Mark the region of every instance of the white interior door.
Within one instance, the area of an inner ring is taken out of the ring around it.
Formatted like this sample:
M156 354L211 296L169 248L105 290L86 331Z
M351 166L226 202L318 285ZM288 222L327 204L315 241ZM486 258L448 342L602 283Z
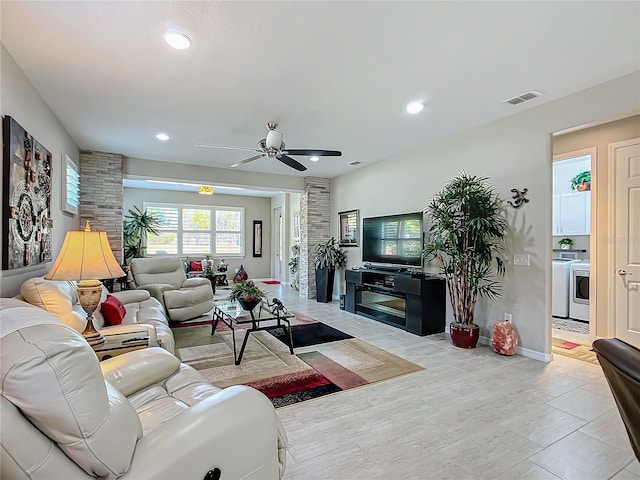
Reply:
M283 240L284 242L282 208L277 206L274 210L275 240L275 246L274 253L275 257L274 261L275 279L280 281L284 281L283 275L284 269Z
M616 337L640 348L640 138L611 144L609 158L613 160L615 172L614 179L614 196L615 242L612 242L614 250L614 305Z

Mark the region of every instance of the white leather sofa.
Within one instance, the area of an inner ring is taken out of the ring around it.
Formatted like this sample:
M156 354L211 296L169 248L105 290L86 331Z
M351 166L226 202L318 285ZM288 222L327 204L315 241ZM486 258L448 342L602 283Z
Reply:
M249 387L237 386L221 390L205 382L196 371L162 349L156 347L127 353L99 363L96 355L80 334L44 311L9 299L0 301L0 439L0 476L3 480L16 479L193 479L216 478L209 473L217 469L221 479L276 480L283 477L286 454L286 435L271 403L263 394Z
M173 334L168 324L162 305L146 291L140 290L132 290L113 293L127 309L121 325L107 325L99 307L94 313L94 326L104 336L144 329L149 332L150 346L159 346L174 354L175 346ZM86 314L78 302L76 282L70 281L56 281L46 280L42 277L35 277L24 282L21 287L21 294L17 298L42 309L52 314L64 324L79 332L84 330L86 323ZM101 303L106 299L108 292L104 286Z
M208 279L199 277L187 278L182 261L179 257L151 257L147 258L131 258L130 270L138 289L146 290L163 304L168 316L171 321L179 322L198 317L212 310L213 300L213 289Z

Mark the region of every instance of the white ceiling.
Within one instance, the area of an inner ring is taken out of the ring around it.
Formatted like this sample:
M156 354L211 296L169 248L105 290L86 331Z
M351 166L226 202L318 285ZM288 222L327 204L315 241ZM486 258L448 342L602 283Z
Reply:
M341 149L343 157L324 158L316 163L297 157L309 170L300 173L266 157L237 168L242 170L290 175L334 176L356 169L348 162L359 161L365 166L440 137L510 115L640 69L640 2L145 2L85 1L63 2L2 1L1 6L1 40L80 148L120 153L130 157L222 167L252 155L248 152L198 148L197 142L252 147L266 134L265 122L277 121L289 148ZM169 28L187 32L194 44L186 51L174 51L162 42L162 33ZM502 101L530 90L542 92L545 96L514 107ZM426 101L426 108L420 115L407 115L404 105L415 99ZM167 132L172 139L162 144L153 137L159 131Z

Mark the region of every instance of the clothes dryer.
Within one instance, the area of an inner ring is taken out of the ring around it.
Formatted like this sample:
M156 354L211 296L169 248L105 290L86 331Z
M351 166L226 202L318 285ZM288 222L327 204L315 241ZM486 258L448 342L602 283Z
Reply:
M590 301L589 297L590 281L590 264L589 260L580 261L572 263L570 267L570 280L571 278L570 289L569 317L576 320L589 322L589 307Z

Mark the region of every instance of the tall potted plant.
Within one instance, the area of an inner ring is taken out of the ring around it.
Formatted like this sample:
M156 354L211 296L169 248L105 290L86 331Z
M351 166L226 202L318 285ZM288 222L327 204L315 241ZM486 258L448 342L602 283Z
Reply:
M454 345L464 348L475 348L479 337L479 328L474 322L474 314L478 295L494 300L500 296L500 282L496 279L496 275L504 275L505 268L502 255L506 229L506 222L502 214L502 201L487 182L487 178L468 175L463 172L442 188L431 201L425 210L431 224L423 254L426 260L436 259L447 284L450 302L453 309L454 321L450 326L451 335Z
M124 255L125 262L132 258L139 258L144 257L144 251L146 247L146 238L149 233L158 235L157 229L160 225L158 216L147 211L142 212L137 206L133 207L124 218L123 225L123 233Z
M334 236L326 241L319 244L316 248L314 261L315 265L316 285L316 298L318 302L329 303L332 299L333 287L336 269L343 268L346 264L346 253L339 245Z

